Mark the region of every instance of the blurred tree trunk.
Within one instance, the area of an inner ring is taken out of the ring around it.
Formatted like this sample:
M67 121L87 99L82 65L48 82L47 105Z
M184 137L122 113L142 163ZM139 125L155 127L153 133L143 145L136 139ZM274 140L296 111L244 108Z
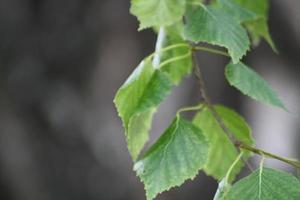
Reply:
M89 191L91 175L96 171L109 175L110 171L106 172L97 161L84 137L83 130L85 120L84 116L86 92L89 75L94 69L98 60L98 52L101 42L102 27L101 12L101 5L105 1L87 0L0 0L0 17L1 85L1 99L0 103L1 117L0 153L1 169L1 180L11 193L12 199L44 200L57 199L100 199L95 197L95 191Z

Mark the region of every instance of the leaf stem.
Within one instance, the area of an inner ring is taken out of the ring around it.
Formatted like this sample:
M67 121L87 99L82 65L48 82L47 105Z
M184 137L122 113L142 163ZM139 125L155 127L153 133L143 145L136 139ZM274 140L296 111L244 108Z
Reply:
M243 152L241 151L237 158L235 160L230 167L226 174L225 179L226 183L229 183L229 179L232 171L234 167L235 167L239 160L241 160L242 156L243 156Z
M194 50L199 51L203 51L218 55L227 56L225 57L230 57L230 55L226 52L223 51L210 48L201 46L195 46L191 48Z
M235 144L238 148L242 149L247 150L253 153L263 156L267 158L271 158L274 159L279 160L295 167L299 169L300 169L300 162L296 160L292 159L285 158L271 153L265 151L260 149L255 148L251 146L241 143L237 143Z
M265 157L263 154L262 157L260 164L259 171L259 194L258 195L259 199L261 199L262 185L262 176L264 163Z
M147 59L151 59L157 54L159 54L166 51L177 48L182 47L191 48L189 44L183 43L176 43L178 44L171 45L166 47L154 52L147 57Z
M174 57L167 60L161 63L158 67L159 68L161 68L166 65L173 62L184 59L190 56L191 56L191 51L189 51L189 52L183 55Z
M186 107L182 108L177 111L176 116L180 115L180 113L184 112L195 111L200 110L205 106L202 104L201 104L194 106L190 107Z

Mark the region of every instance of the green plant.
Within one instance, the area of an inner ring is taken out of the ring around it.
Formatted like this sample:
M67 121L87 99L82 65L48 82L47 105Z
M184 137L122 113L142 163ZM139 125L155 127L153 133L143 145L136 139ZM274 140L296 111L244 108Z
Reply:
M142 61L117 93L114 101L124 126L129 151L135 164L134 169L145 186L147 199L152 200L160 193L176 186L180 186L186 179L193 179L201 169L208 175L213 177L220 182L215 199L240 200L296 200L300 199L300 184L299 180L287 173L263 167L264 158L271 158L283 161L299 169L300 163L295 160L280 157L256 148L252 137L250 128L242 117L234 111L221 105L213 105L206 91L201 70L197 63L195 52L204 51L228 57L231 61L225 68L225 75L230 85L239 90L244 94L263 103L287 110L277 95L270 87L257 73L240 61L252 45L257 45L262 38L268 42L274 51L277 51L269 33L267 24L268 10L268 0L218 0L212 1L190 0L131 0L131 13L140 20L140 30L147 28L152 28L158 32L156 51ZM180 109L170 125L153 146L148 149L142 156L138 156L148 139L152 118L158 106L169 93L174 85L180 84L181 78L194 71L202 98L199 105ZM233 184L237 175L247 161L254 154L258 154L263 158L259 169ZM192 121L185 119L181 113L191 111L198 111ZM226 48L227 52L201 45L205 43Z

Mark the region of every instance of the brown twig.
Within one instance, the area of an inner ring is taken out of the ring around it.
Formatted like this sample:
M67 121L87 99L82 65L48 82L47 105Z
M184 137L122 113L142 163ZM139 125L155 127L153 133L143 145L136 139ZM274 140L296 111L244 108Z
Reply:
M193 51L194 69L194 73L196 77L198 85L199 85L200 93L201 97L206 105L208 107L212 114L215 119L224 132L229 138L233 143L236 143L237 141L234 136L228 128L227 128L222 119L217 112L213 106L207 93L206 90L205 82L199 65L198 62L195 51ZM245 159L243 157L243 160L250 171L253 171L253 169L249 162ZM238 152L240 151L239 147L238 149L237 147Z
M222 129L231 140L234 144L236 141L236 140L233 136L233 135L230 131L225 125L222 119L217 112L213 106L207 93L206 90L205 84L202 73L199 66L195 52L193 52L194 68L194 73L197 79L197 82L199 86L200 90L201 97L202 97L204 102L207 106L218 123Z

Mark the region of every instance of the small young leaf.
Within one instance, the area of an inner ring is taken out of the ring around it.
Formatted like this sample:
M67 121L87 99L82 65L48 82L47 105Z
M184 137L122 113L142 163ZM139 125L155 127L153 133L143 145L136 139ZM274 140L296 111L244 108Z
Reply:
M138 175L144 184L148 200L152 200L156 195L173 187L182 185L187 179L193 179L203 167L206 163L208 151L208 143L201 130L191 123L180 117L176 117L170 126L153 146L145 154L135 165L135 169Z
M296 178L290 174L283 172L267 168L263 168L256 171L247 177L242 179L235 184L229 191L222 200L300 200L300 181Z
M114 100L116 106L123 123L125 130L126 138L129 150L134 161L135 160L144 146L148 139L148 133L151 126L152 117L158 105L170 92L172 84L166 74L159 70L155 70L152 65L150 59L145 59L136 69L124 84L118 91Z
M267 0L234 0L236 3L248 10L251 11L257 15L257 19L250 21L246 23L246 26L249 32L252 37L253 42L255 45L259 43L261 37L263 37L269 44L275 52L277 51L273 41L270 35L268 25L267 23L268 19L269 5L269 1Z
M131 0L131 6L130 10L133 15L137 16L140 22L140 30L147 28L156 26L158 27L163 26L167 26L171 25L180 20L183 16L185 11L186 1L187 0Z
M235 64L230 63L226 67L225 73L226 77L230 84L231 85L235 87L242 92L242 93L251 97L254 99L266 104L282 108L286 110L285 106L283 104L276 94L271 88L267 82L263 79L253 70L249 68L245 65L242 63Z
M208 108L205 108L197 114L194 119L193 123L200 128L208 139L210 143L210 148L209 152L208 161L204 169L207 174L212 176L220 181L220 180L224 178L232 163L237 159L238 153L234 145L227 136L214 117L211 112ZM224 124L237 140L247 144L252 145L253 141L251 134L251 130L243 118L233 111L229 109L222 106L215 106L215 109L221 118ZM230 180L231 182L239 172L242 166L241 160L232 171L231 174Z
M227 48L231 57L232 57L234 63L237 63L246 53L249 48L249 39L246 30L240 25L238 21L219 8L208 6L207 7L203 5L188 9L186 19L186 23L184 33L185 39L195 42L207 42L214 45L218 45Z

